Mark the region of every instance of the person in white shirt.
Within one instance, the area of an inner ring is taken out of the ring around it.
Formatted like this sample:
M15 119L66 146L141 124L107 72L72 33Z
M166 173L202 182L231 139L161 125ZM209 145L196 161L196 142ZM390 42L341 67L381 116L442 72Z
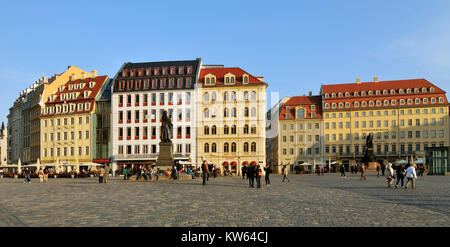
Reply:
M410 165L406 170L406 175L407 181L404 188L407 189L410 182L412 183L412 189L415 189L415 179L417 179L416 170L414 164L410 164Z
M392 164L390 163L389 162L386 168L385 175L388 181L388 188L391 188L392 186L392 184L395 178L394 175L394 171L392 167Z

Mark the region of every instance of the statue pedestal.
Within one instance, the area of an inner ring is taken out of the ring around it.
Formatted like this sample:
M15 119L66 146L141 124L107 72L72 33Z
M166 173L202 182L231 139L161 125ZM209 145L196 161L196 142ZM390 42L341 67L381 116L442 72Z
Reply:
M376 171L376 167L380 164L377 162L369 162L368 167L367 165L367 170L370 171Z
M164 169L170 168L172 167L174 163L173 152L173 146L172 142L160 142L159 145L159 154L157 158L156 164L161 170Z

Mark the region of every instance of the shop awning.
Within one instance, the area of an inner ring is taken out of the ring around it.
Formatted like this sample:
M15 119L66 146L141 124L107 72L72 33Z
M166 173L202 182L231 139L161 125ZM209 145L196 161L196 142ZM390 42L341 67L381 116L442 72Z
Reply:
M223 163L224 166L228 166L230 164L226 161L224 162Z
M238 163L234 161L232 162L231 163L232 166L236 166L237 164Z

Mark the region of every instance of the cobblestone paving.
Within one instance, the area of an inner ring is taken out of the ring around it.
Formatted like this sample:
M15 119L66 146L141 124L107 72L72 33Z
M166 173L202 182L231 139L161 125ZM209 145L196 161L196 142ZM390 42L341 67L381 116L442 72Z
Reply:
M446 226L450 226L450 177L436 176L427 176L418 178L416 190L406 189L386 189L386 179L369 173L366 181L362 182L356 174L346 179L340 178L338 174L328 174L324 176L308 175L289 175L290 182L281 183L281 175L271 175L272 186L259 189L249 189L247 182L240 177L225 177L211 178L206 186L202 186L200 179L180 181L140 182L125 182L117 178L112 178L108 184L98 184L96 179L50 179L48 184L40 184L35 178L31 184L23 184L21 180L0 179L0 226L197 226L282 226L303 226L307 227L322 226Z

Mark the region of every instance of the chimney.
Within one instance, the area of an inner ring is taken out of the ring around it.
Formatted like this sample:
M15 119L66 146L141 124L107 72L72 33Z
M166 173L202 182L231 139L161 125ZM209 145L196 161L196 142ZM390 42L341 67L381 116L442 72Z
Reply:
M375 76L374 78L374 82L376 83L380 82L378 80L378 76Z
M312 91L309 91L309 96L312 96Z
M93 78L97 77L98 71L96 70L92 70L91 73Z
M361 79L359 78L357 78L357 83L360 84L361 83Z

